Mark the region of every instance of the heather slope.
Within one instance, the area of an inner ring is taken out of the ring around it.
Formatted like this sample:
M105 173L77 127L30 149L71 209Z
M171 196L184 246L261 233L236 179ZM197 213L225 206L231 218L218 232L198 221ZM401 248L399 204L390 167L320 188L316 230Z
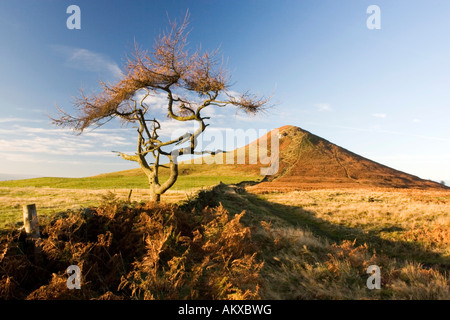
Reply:
M266 181L253 187L252 190L280 190L328 188L340 187L361 188L405 188L428 189L448 189L438 183L420 178L394 169L365 158L343 148L300 128L293 126L285 126L279 129L280 159L280 169L276 175L267 177Z

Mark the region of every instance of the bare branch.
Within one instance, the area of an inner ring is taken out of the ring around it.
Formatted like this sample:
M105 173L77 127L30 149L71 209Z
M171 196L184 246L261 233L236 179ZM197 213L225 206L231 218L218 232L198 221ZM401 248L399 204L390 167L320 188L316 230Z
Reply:
M182 155L215 154L225 151L197 151L198 139L208 126L205 122L210 117L202 117L202 111L209 106L219 107L234 106L250 114L254 114L264 110L270 98L259 98L246 92L238 97L226 94L230 85L228 73L218 57L218 50L211 52L189 52L187 48L188 22L189 13L179 25L176 21L169 21L170 28L158 38L152 51L143 50L135 43L134 50L127 59L121 79L115 83L110 84L100 81L101 93L86 96L82 89L79 96L74 99L75 115L70 115L57 105L58 117L51 118L55 125L71 128L80 133L88 128L101 126L117 117L123 125L134 124L138 133L136 154L132 155L117 152L124 160L137 161L148 178L153 193L160 195L174 184L178 176L177 158ZM177 121L197 121L199 127L192 133L187 133L177 138L169 140L160 139L158 133L162 126L155 116L159 111L148 98L159 94L167 95L167 116ZM163 166L160 162L161 156L168 157L170 176L162 185L159 181L158 169ZM187 146L167 152L163 148L181 146L185 142ZM150 164L145 157L154 157ZM224 99L218 99L224 93L228 96Z
M115 151L111 151L114 153L118 153L118 156L122 157L125 160L131 161L135 161L138 162L138 155L131 155L125 154L121 152Z

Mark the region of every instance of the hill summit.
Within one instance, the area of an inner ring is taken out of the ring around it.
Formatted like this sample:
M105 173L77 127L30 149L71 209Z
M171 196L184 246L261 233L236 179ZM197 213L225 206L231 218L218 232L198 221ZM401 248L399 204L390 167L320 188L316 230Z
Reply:
M282 190L344 187L357 188L371 187L392 188L439 189L448 188L438 183L420 178L394 169L370 160L345 149L307 131L295 126L284 126L278 129L279 141L279 169L276 175L266 177L263 182L250 188L254 190ZM258 139L262 141L266 139L270 142L269 138L274 131Z
M239 181L254 181L259 180L262 182L246 188L255 192L300 190L334 188L400 188L450 190L450 188L436 182L425 180L413 175L402 172L365 158L298 127L288 125L273 130L243 147L224 153L220 153L180 162L178 183L191 186L205 186L222 181L229 183L235 183ZM268 162L261 163L261 154L267 154L268 161L272 148L271 143L273 134L278 134L279 150L279 164L278 171L273 175L261 176L261 172L269 166ZM108 178L113 181L135 177L145 177L140 168L123 171L103 174L93 178ZM161 168L160 173L162 177L167 177L169 173L167 168ZM227 161L227 156L232 158L231 163Z

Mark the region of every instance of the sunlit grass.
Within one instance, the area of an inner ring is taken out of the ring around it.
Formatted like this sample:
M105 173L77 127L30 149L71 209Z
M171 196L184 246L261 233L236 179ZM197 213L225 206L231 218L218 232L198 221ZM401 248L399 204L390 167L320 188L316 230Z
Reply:
M403 190L391 191L375 190L317 190L313 191L298 191L286 193L271 193L258 195L263 199L276 204L287 205L287 214L296 215L301 220L337 239L349 238L353 237L363 241L378 242L378 250L391 251L399 242L403 244L411 243L429 253L433 253L439 256L438 260L442 261L450 259L450 193L437 191ZM401 255L418 255L418 252L408 252L409 247L404 246L404 252L398 249L403 246L399 246L394 250Z
M448 272L450 266L449 239L450 193L413 190L333 190L300 191L285 193L247 194L236 194L219 198L231 212L238 212L239 208L244 208L248 211L242 220L252 228L252 236L261 247L260 258L264 263L261 273L261 298L266 299L450 299L450 283ZM381 269L381 290L369 290L365 284L369 276L366 272L368 265L378 265Z
M364 190L344 189L300 191L281 193L252 194L224 186L221 192L214 194L214 200L221 203L232 215L246 210L241 222L250 228L252 240L258 245L258 260L264 263L260 275L261 286L260 295L263 299L450 299L448 270L450 266L450 193L433 191L407 190ZM130 189L64 189L40 187L0 187L0 206L1 226L16 226L21 219L23 204L37 203L39 217L44 219L64 210L98 205L108 197L114 196L122 200L127 199ZM382 274L382 290L370 290L366 287L367 265L380 265ZM162 199L166 202L177 202L191 198L199 188L180 190L170 190ZM149 198L147 189L133 189L131 201L145 201Z
M98 206L109 193L113 193L118 199L127 200L129 195L130 189L71 189L59 188L37 187L0 187L0 229L5 228L10 228L18 226L22 223L22 219L23 205L30 204L36 204L39 219L44 219L52 217L56 213L71 209L86 208L92 206ZM198 190L197 188L182 190L170 190L164 194L163 199L164 202L172 203L184 200L192 193ZM132 189L130 201L144 202L148 201L150 196L148 189Z
M126 200L131 188L132 194L131 201L146 201L150 200L148 180L139 168L84 178L62 178L48 177L22 180L0 181L0 228L10 227L22 221L22 205L34 203L38 209L38 215L43 218L64 210L98 205L103 197L109 192L113 192L120 198ZM171 189L161 196L163 202L173 202L185 200L187 195L200 189L220 183L233 184L243 181L257 181L262 178L255 169L244 171L235 170L235 166L217 165L198 165L180 164L178 179ZM161 168L160 181L165 181L168 177L167 169Z
M78 178L40 178L21 180L6 181L0 182L0 187L35 187L58 188L81 189L126 189L132 188L145 189L149 187L147 178L143 176L96 176L98 177ZM222 181L224 183L237 183L246 179L246 177L229 175L225 175L185 176L180 175L171 190L183 190L213 185ZM159 180L165 181L169 176L161 176ZM260 177L249 176L249 179L255 180Z

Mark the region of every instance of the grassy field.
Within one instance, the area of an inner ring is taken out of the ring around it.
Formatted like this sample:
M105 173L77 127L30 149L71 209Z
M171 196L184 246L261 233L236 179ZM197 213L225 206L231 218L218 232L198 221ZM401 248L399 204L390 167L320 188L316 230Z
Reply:
M262 287L261 296L267 299L450 299L450 193L414 190L334 190L297 191L286 193L273 193L255 194L238 192L223 196L220 200L228 211L235 213L246 210L243 220L251 228L254 240L261 245L261 258L265 264L261 271ZM369 290L366 286L367 275L365 271L369 265L380 265L382 276L382 290Z
M147 201L149 196L147 179L140 169L134 169L83 178L40 178L6 181L0 181L0 229L10 228L22 222L22 206L32 203L36 204L39 216L44 219L64 210L98 205L113 192L119 199L127 200L131 188L132 190L131 201ZM259 181L261 177L256 169L246 171L236 170L234 165L229 166L180 164L178 180L172 188L162 196L163 201L174 202L185 200L191 194L205 187L215 185L221 182L228 184L234 184L245 180L252 181ZM168 171L162 167L160 180L164 181L168 176Z
M369 243L381 253L395 254L399 258L411 258L424 263L444 263L450 266L450 192L409 190L411 191L357 190L317 190L313 191L299 191L287 193L277 193L258 195L263 199L271 203L282 205L285 213L297 219L319 234L324 234L333 240L338 241L345 239L356 239L361 243L365 242Z
M129 170L82 178L62 178L48 177L20 180L0 181L0 187L39 187L56 188L79 189L144 189L148 188L148 181L145 175L138 168ZM236 165L221 165L197 165L181 164L179 168L179 175L175 184L170 190L185 190L213 185L221 181L225 183L236 183L245 180L257 181L262 178L255 169L247 171L239 170L235 170ZM168 169L162 168L160 174L160 181L164 181L169 177Z
M51 217L60 212L93 206L97 206L106 201L112 197L123 200L127 200L130 189L77 189L59 188L37 187L0 187L0 229L7 230L22 225L22 219L23 205L30 204L36 204L39 218L41 220L51 219ZM163 200L167 202L176 202L187 199L193 193L200 189L198 188L183 190L170 190L163 196ZM130 200L139 202L146 201L149 197L149 192L145 189L133 189Z
M224 186L221 191L212 198L233 215L246 211L241 221L251 229L252 239L259 248L258 257L264 264L260 272L261 285L260 296L264 299L450 299L450 193L445 191L430 191L398 189L329 189L302 191L249 193L240 187ZM39 217L44 223L57 213L67 210L99 205L114 198L126 200L132 188L131 201L146 201L148 197L144 178L136 170L80 179L43 178L0 183L0 229L19 228L22 217L22 205L30 203L37 204ZM234 177L231 170L224 170L213 175L191 170L180 176L177 186L162 197L163 202L173 203L192 198L199 189L216 184L220 181L231 184L246 180L255 181L261 178L254 173ZM382 273L382 290L370 290L366 288L367 267L374 264L380 266Z

